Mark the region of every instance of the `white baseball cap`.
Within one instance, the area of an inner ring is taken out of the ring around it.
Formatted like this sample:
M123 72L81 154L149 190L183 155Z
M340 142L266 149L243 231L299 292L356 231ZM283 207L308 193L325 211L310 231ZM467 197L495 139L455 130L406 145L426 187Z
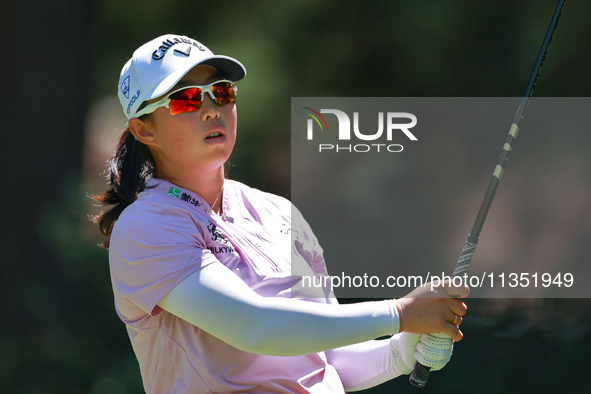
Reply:
M118 95L125 114L128 120L134 118L142 102L161 96L175 86L180 79L198 64L213 66L222 74L223 78L235 82L241 80L246 74L246 69L240 62L233 58L221 55L215 55L204 45L186 36L168 34L157 38L143 45L136 50L121 71L118 88Z

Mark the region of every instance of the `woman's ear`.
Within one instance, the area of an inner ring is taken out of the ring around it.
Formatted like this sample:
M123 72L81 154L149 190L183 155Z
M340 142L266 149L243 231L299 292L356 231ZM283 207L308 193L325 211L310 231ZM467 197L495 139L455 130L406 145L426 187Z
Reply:
M147 122L138 118L134 118L129 121L128 126L132 134L137 140L146 145L159 146L154 135L151 131L151 125Z

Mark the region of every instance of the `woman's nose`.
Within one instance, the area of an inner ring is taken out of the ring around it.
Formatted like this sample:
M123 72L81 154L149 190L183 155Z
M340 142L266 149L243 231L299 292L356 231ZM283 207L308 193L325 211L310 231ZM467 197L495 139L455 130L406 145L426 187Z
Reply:
M212 99L209 93L205 93L203 102L200 109L201 113L202 120L206 120L210 118L218 118L220 113L219 108Z

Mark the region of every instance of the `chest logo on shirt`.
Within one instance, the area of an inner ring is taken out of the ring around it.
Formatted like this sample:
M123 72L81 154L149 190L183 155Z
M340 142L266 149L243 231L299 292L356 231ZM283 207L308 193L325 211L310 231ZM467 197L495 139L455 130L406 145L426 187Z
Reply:
M207 228L210 233L211 236L213 241L217 241L224 244L228 244L229 242L226 237L217 227L217 226L210 221L207 222L209 223L207 227Z
M208 224L207 228L211 236L211 239L227 246L211 246L207 248L214 253L231 253L236 252L235 248L231 245L226 237L218 228L215 224L208 220Z

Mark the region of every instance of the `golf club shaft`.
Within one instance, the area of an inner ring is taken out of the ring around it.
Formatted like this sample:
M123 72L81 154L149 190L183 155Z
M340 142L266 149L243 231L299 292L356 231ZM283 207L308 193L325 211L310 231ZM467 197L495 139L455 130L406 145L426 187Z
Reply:
M467 238L453 272L453 276L462 276L467 270L469 266L476 248L483 225L486 218L506 165L508 157L519 130L519 123L523 119L524 113L538 78L542 66L547 54L548 48L555 30L565 2L565 0L559 0L529 80L524 94L522 98L517 112L502 150L499 161L495 168L484 198L471 231ZM409 378L410 383L417 387L421 388L425 386L429 376L430 368L422 365L417 362Z

